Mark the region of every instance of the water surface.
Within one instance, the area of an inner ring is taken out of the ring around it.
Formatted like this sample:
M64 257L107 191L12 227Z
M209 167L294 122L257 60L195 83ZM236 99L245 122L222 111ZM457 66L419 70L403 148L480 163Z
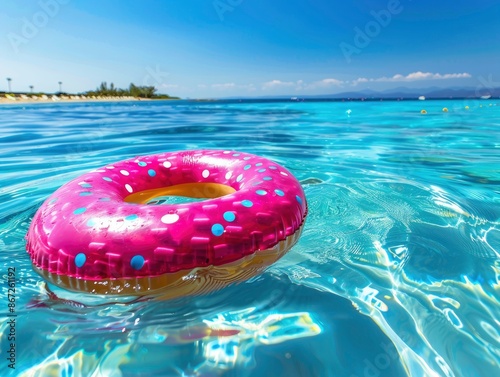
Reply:
M23 376L350 376L492 376L498 374L500 359L499 285L500 275L500 106L490 101L341 102L237 101L215 102L160 101L120 103L13 105L0 106L0 261L4 281L9 267L16 268L16 371L10 370L4 357L1 362L2 375ZM24 236L34 212L53 191L78 175L106 164L140 155L195 148L237 150L262 155L287 167L302 183L309 203L309 214L301 240L282 260L251 281L203 296L162 301L127 298L94 297L47 286L33 270L25 248ZM1 350L8 350L7 283L2 286Z

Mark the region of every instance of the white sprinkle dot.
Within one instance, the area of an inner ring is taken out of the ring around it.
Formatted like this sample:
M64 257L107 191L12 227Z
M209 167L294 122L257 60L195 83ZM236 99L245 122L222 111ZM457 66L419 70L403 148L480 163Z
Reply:
M168 215L164 215L161 219L162 222L166 224L172 224L178 221L179 219L179 215L177 214L166 214Z
M125 176L129 176L129 172L125 170L120 170L120 173Z
M167 161L166 160L163 164L164 167L166 168L170 168L172 166L171 162Z
M106 169L113 169L116 167L112 166L107 166Z
M229 151L224 151L223 154L228 154L232 152Z
M126 190L130 193L134 192L133 191L132 187L128 184L125 184L125 186Z
M282 171L283 172L280 172L281 175L288 176L288 174Z
M225 179L230 179L232 176L232 172L227 172L225 176Z
M204 170L202 173L203 178L209 178L207 177L211 174L210 173L208 170Z

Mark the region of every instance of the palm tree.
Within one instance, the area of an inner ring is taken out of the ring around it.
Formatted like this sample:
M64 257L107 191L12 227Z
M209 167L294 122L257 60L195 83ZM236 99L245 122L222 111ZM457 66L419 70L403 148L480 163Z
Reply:
M62 93L62 82L60 81L58 82L59 86L59 92Z
M33 90L34 86L32 85L28 86L30 87L31 93L33 93Z
M11 78L7 78L8 83L9 93L11 92L11 81L12 79Z

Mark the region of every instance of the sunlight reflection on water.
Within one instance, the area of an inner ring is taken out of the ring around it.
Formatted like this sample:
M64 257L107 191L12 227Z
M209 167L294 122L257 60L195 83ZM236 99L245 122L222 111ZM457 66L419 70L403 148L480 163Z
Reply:
M0 116L4 125L0 133L0 212L4 216L0 225L2 275L9 266L16 266L19 294L17 302L19 345L17 364L26 376L226 376L423 376L487 376L496 374L500 362L499 305L500 271L500 176L498 152L500 106L473 107L465 113L463 101L439 101L426 103L428 114L421 116L418 102L349 103L327 102L198 103L181 101L132 104L57 104L1 107ZM193 148L235 149L262 155L286 166L302 182L309 204L309 214L301 241L283 258L257 278L204 296L166 301L150 299L95 297L55 289L52 296L33 270L24 248L24 234L38 206L58 187L78 175L111 162L138 155ZM4 317L1 324L3 335L8 327ZM445 106L452 110L444 115L439 109Z

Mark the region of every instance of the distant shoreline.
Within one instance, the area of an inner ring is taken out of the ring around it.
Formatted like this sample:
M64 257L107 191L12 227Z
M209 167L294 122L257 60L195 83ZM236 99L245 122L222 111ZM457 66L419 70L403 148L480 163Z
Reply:
M399 101L404 102L409 101L430 102L456 100L477 100L487 104L487 100L494 102L500 100L500 98L491 98L485 99L465 97L447 98L426 98L425 101L420 101L416 98L337 98L307 97L299 98L295 97L291 98L287 97L257 97L253 98L249 97L235 98L193 98L188 100L198 102L251 102L322 102L392 102ZM180 98L145 98L129 96L118 97L108 96L91 97L82 95L66 96L46 95L38 97L36 96L4 96L0 93L0 105L46 104L65 103L88 103L111 102L133 102L167 100L183 100ZM493 106L497 106L496 102Z
M59 97L54 95L55 96L44 96L33 98L37 96L27 96L21 97L13 96L5 97L0 95L0 105L30 104L55 103L83 103L106 102L119 102L142 101L169 100L169 99L142 98L132 97L97 97L75 96L63 96Z

